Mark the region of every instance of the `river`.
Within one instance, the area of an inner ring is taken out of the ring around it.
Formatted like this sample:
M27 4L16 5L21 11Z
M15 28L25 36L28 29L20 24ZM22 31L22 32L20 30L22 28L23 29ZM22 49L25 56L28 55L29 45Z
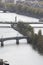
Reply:
M6 41L4 42L4 46L2 49L0 46L0 58L8 61L10 65L43 65L43 56L40 55L37 51L33 50L33 49L29 44L28 46L27 41L28 40L24 39L19 41L21 43L18 45L16 45L16 40ZM35 22L39 22L39 19L34 18L20 15L13 13L0 13L0 21L4 21L2 22L6 21L10 21L8 22L13 21L14 23L15 19L15 16L17 16L17 23L19 20L27 22L25 21L29 22L33 22L31 21ZM0 28L0 38L3 37L3 38L8 37L19 36L23 36L18 32L16 31L11 28ZM39 27L38 29L34 29L34 32L37 33L38 33ZM42 32L43 34L43 30L41 27ZM9 24L8 26L10 26ZM34 26L33 24L32 26ZM41 24L40 26L42 26ZM1 24L0 23L0 25L1 25ZM37 26L38 26L38 25L37 24Z

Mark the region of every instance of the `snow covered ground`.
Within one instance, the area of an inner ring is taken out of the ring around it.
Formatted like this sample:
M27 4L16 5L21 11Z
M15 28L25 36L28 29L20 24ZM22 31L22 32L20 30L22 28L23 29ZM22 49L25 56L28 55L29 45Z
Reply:
M43 65L43 56L39 55L38 52L34 51L30 45L27 45L27 41L28 40L24 39L19 41L20 43L21 44L17 46L16 44L16 40L6 41L4 43L4 47L2 49L0 46L0 58L8 61L10 65ZM17 16L17 21L22 20L26 22L33 22L31 21L36 22L40 21L38 20L40 19L30 18L32 17L23 16L13 13L0 13L0 21L4 21L3 22L7 20L7 21L11 22L9 21L15 21L15 16ZM3 37L3 38L8 37L19 36L23 36L18 32L16 31L11 28L7 29L9 28L0 28L0 38ZM34 29L34 30L37 34L37 31L40 29ZM43 33L43 28L42 31ZM0 23L0 25L1 25L1 24ZM9 24L9 26L10 26L10 25ZM32 24L32 26L33 26L33 25ZM41 26L42 26L42 25L41 24Z
M0 58L6 60L7 60L10 65L43 65L43 56L40 56L37 52L32 49L32 47L26 44L22 45L24 44L21 44L18 46L14 44L13 45L7 46L3 47L5 48L0 48Z
M34 18L21 15L19 15L15 13L0 13L0 21L13 21L14 22L15 21L15 17L17 17L17 21L22 21L29 22L33 21L31 22L38 22L40 20L35 18Z

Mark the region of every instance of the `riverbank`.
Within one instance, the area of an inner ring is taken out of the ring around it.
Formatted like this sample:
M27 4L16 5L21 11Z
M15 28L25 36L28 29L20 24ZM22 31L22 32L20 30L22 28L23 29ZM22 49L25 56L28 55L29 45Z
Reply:
M4 8L2 6L2 11L7 12L16 13L22 15L28 16L30 17L39 18L37 19L43 18L43 8L35 7L24 5L20 4L3 4ZM6 5L6 9L5 6ZM0 9L1 11L1 7Z
M16 13L22 15L28 16L30 17L39 18L37 19L43 18L43 8L35 7L25 5L19 4L13 4L15 5L11 4L7 4L9 5L6 5L8 11L13 12L11 13Z
M1 21L4 22L6 21L7 23L7 21L12 22L10 21L15 22L15 17L18 17L16 18L18 23L18 21L22 21L25 22L23 21L28 22L39 22L39 19L34 18L22 15L21 15L14 13L8 12L10 13L0 13L0 23ZM8 16L9 16L9 17L8 18Z

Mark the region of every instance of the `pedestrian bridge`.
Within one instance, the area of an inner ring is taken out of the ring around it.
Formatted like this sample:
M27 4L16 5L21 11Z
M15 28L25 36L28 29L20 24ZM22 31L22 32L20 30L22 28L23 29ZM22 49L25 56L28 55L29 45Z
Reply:
M11 40L16 40L16 44L18 45L19 44L19 40L22 39L27 39L27 43L31 42L30 41L30 38L27 36L21 36L23 37L20 36L18 37L14 37L4 38L0 38L1 46L2 48L4 45L4 41Z

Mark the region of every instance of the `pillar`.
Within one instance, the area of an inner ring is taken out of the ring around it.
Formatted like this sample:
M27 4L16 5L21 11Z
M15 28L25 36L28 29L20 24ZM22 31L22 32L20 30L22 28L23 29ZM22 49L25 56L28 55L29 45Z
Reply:
M30 38L27 38L27 42L28 44L32 41L31 40Z
M1 40L1 47L5 46L4 45L3 40Z
M29 43L29 39L27 37L27 43Z
M16 43L18 46L19 43L19 39L16 39Z

